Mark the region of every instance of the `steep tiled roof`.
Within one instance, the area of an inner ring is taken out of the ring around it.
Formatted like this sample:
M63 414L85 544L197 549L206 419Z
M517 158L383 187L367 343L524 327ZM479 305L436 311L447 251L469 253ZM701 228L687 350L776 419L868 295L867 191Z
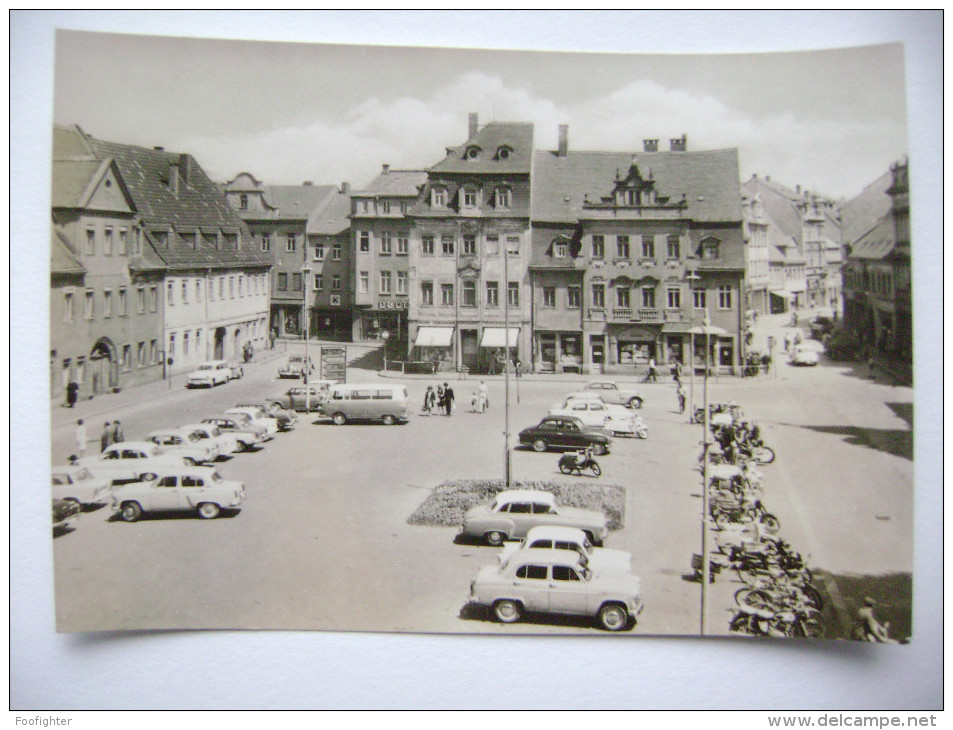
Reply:
M842 230L842 239L844 243L851 243L867 232L884 216L888 214L891 208L891 198L886 192L892 183L892 176L889 170L864 188L860 194L842 205L840 211Z
M759 195L766 212L785 235L794 238L800 248L803 244L803 219L797 207L798 202L803 202L807 200L804 193L800 193L774 181L759 177L752 177L741 186L746 195ZM833 209L828 206L823 206L820 212L823 218L821 225L822 236L833 241L839 241L841 237L841 222Z
M82 139L71 144L79 147L83 141L101 161L113 157L138 212L147 227L154 229L174 228L176 233L204 231L203 242L193 245L184 244L178 237L167 246L158 246L157 254L171 267L269 266L271 262L268 255L255 247L245 224L234 209L227 203L220 189L211 181L195 159L188 155L99 140L84 134L78 128L69 130L73 135L81 135ZM219 246L206 241L213 241L218 230L238 238L234 242Z
M427 181L427 172L412 170L389 170L381 173L370 182L360 193L401 196L416 196L421 188Z
M624 176L635 161L644 177L652 176L659 194L667 196L674 202L681 200L684 193L687 205L685 216L698 222L740 222L742 218L741 194L736 149L692 152L646 152L637 154L606 152L568 152L564 158L551 151L536 151L532 179L532 219L543 221L570 221L585 217L584 202L597 203L612 192L617 175Z
M574 236L575 232L573 227L565 227L560 229L544 228L532 228L532 250L529 267L535 269L568 270L582 269L583 262L578 266L574 257L579 255L579 244ZM567 244L567 255L563 257L557 257L553 255L553 242L557 239L563 239Z
M351 208L350 195L336 190L322 205L313 211L307 222L306 229L308 234L331 235L336 235L350 228L350 216Z
M888 214L882 218L870 229L852 243L849 258L854 259L877 260L886 258L894 249L896 243L894 219Z
M491 122L478 130L475 135L459 146L451 149L445 159L430 168L430 172L445 173L497 173L504 174L529 173L532 165L533 145L533 125L529 123L513 123ZM468 159L465 154L471 149L478 149L476 157ZM506 156L503 160L498 153L501 148L507 148Z
M50 255L51 273L56 274L82 274L86 272L86 268L72 251L66 238L58 231L51 231L51 242Z
M54 159L52 165L53 170L52 181L51 201L52 207L81 207L83 198L91 180L96 176L101 167L108 166L109 162L92 159Z

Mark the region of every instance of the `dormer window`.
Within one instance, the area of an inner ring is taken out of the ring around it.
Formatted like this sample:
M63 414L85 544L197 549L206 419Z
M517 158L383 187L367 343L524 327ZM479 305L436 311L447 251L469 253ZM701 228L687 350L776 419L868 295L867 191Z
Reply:
M432 189L432 207L446 207L447 203L447 190L441 187Z
M568 253L568 246L566 241L556 241L553 245L553 256L556 258L566 258Z
M469 146L465 151L464 155L464 159L469 160L474 160L478 159L480 152L480 148L477 146Z
M240 210L248 210L248 198L247 194L241 194L239 197L239 206Z
M716 238L710 237L704 239L701 244L701 258L704 260L714 260L719 258L719 247L720 241Z
M496 159L501 160L505 160L509 158L513 151L513 149L506 145L502 145L497 149L496 154Z
M495 208L510 208L512 201L512 192L510 188L506 187L499 187L495 192Z
M463 207L468 208L473 208L477 207L477 190L470 188L464 188L462 193Z

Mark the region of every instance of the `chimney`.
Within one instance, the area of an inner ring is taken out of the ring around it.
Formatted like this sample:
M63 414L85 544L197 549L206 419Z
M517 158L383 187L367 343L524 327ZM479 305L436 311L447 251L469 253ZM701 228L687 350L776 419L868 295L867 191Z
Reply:
M302 183L304 187L305 186L313 186L313 181L307 180Z
M469 130L468 139L472 139L476 135L478 131L478 112L470 112L469 115Z
M191 183L191 158L188 154L184 153L179 155L179 168L184 182L187 185Z
M564 158L568 156L568 125L562 124L558 126L558 156Z
M389 171L389 164L383 164L382 167L382 174L387 174Z
M687 135L683 134L680 138L674 138L670 139L670 150L674 152L675 151L680 151L684 152L687 148Z
M657 152L659 139L643 139L643 148L645 152Z
M350 195L350 186L349 182L342 182L340 190L342 195Z

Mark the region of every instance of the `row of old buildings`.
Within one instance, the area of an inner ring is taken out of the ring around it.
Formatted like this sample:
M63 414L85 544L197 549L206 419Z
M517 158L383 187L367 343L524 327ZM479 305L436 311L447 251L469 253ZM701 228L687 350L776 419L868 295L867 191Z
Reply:
M649 361L705 361L704 338L691 332L708 323L711 362L727 368L745 361L749 329L755 315L804 308L842 309L848 322L864 322L864 338L891 348L909 325L901 307L888 308L881 264L872 264L873 239L885 230L883 203L840 202L756 176L741 185L736 149L690 151L685 136L668 140L646 139L636 154L571 150L568 127L561 125L556 150L536 150L533 124L493 122L483 125L471 113L466 138L427 170L392 170L387 165L362 189L340 184L271 185L246 172L223 184L214 184L190 155L98 141L74 126L54 129L51 378L54 395L73 379L89 394L181 373L203 359L236 357L247 342L259 348L271 337L311 336L345 341L384 341L391 357L446 369L492 372L501 368L507 341L526 369L538 372L629 372ZM909 235L895 224L889 266L894 268L904 244L909 261ZM907 198L894 180L894 221Z

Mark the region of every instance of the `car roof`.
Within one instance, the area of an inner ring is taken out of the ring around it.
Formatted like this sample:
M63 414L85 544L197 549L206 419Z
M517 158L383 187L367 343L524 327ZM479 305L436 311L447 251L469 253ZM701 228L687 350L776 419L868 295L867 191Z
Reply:
M171 476L193 476L210 477L213 472L217 471L215 467L197 466L184 466L180 468L179 467L156 469L147 470L158 475L158 477Z
M539 490L534 490L525 489L521 490L509 490L499 492L496 496L496 500L502 502L523 501L544 502L550 504L555 503L555 498L552 493Z
M150 441L124 441L111 444L109 448L113 449L128 448L140 448L144 450L150 450L156 448L156 444Z
M512 567L528 564L546 564L567 565L578 567L583 563L583 557L574 551L554 549L533 549L535 550L516 551L509 560L508 565Z
M531 528L527 533L524 544L534 539L554 539L577 540L581 542L586 538L585 533L581 529L566 526L540 525Z

